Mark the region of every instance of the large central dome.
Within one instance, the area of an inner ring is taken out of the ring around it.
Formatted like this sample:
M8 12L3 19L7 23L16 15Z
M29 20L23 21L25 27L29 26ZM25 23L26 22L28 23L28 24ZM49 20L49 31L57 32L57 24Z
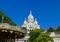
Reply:
M29 14L28 18L34 18L31 11L30 10L30 16Z
M34 22L34 18L31 11L30 10L30 15L28 17L28 22Z

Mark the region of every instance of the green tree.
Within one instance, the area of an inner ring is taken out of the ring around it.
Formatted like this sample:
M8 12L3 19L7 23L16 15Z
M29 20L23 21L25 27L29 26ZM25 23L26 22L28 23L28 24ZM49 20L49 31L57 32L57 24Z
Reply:
M37 37L40 33L41 34L42 31L43 33L43 30L37 29L33 30L32 30L29 35L30 35L30 36L29 40L33 42Z
M46 31L49 32L55 32L55 29L51 27Z
M53 42L54 42L52 36L51 38L48 34L42 33L36 38L35 42L50 42L48 41Z
M4 20L3 21L4 23L8 23L12 25L16 25L12 20L1 11L0 12L0 24L2 21L2 16L4 16Z
M30 37L27 42L41 42L45 42L45 40L48 42L48 40L53 42L53 40L49 35L44 33L44 30L38 29L34 29L36 30L32 30L30 33ZM41 41L41 40L42 40L43 41Z
M60 32L60 27L59 25L56 31L59 32Z

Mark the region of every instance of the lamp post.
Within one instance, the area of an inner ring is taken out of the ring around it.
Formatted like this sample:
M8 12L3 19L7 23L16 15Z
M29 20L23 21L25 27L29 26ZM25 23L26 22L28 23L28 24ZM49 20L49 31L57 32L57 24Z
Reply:
M2 21L1 21L3 25L4 16L2 16Z

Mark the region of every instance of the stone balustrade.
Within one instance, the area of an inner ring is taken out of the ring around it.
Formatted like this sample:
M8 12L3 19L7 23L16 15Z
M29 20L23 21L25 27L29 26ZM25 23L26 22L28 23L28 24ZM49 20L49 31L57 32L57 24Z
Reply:
M6 23L1 24L0 22L0 29L5 29L9 30L18 31L24 33L27 31L22 28L18 26L14 26Z

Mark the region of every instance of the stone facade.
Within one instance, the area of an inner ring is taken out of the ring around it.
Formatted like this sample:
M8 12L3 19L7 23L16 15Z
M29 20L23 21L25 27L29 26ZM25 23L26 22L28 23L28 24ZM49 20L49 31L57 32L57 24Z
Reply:
M52 37L53 37L54 42L60 42L60 34L58 33L51 32L50 35Z
M31 11L30 12L30 13L27 20L26 21L26 17L24 22L22 26L22 27L26 27L28 31L29 30L38 29L40 29L40 25L38 25L38 23L36 19L34 19L34 18Z

